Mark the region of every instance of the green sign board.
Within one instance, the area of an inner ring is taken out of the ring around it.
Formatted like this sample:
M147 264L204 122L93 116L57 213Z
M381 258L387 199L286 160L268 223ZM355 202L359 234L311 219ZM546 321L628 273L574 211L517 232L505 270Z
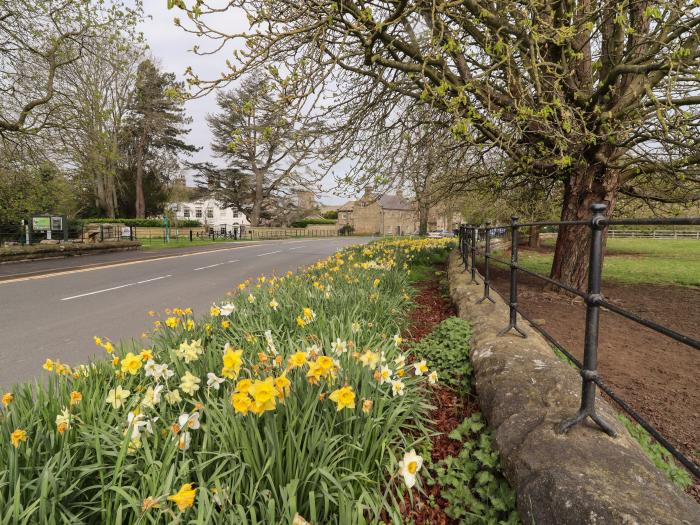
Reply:
M32 217L32 229L35 231L51 231L51 217L45 216L47 217Z

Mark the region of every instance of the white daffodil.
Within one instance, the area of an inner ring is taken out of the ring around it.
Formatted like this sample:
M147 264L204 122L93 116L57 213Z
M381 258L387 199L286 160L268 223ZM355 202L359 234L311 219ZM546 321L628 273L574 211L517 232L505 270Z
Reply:
M438 381L438 374L436 371L432 371L428 376L428 380L430 384L436 384Z
M416 377L417 376L421 376L425 373L428 372L428 368L427 364L425 360L421 360L421 361L414 363L414 368Z
M195 376L188 371L181 378L180 389L187 394L192 395L200 389L199 384L201 381L199 377Z
M116 409L121 408L130 395L130 391L122 388L120 384L114 389L110 389L107 395L106 403L111 404L115 410Z
M190 445L191 439L190 433L186 431L179 433L176 437L178 441L178 448L183 451L188 449Z
M255 296L253 294L249 294L248 299L247 297L248 302L252 304L253 303L255 302Z
M411 449L409 452L405 453L404 457L399 463L400 474L403 476L406 486L410 489L415 485L417 472L421 469L423 462L423 458L415 453L415 449Z
M146 432L149 434L153 434L152 424L156 422L158 418L151 419L147 419L143 413L137 414L133 412L129 412L127 420L128 426L131 427L131 436L130 438L132 441L140 438L142 431Z
M386 366L382 366L379 371L379 382L380 384L384 384L391 381L392 375L393 374L391 369L390 368Z
M149 359L144 367L145 373L146 376L151 377L158 382L162 379L168 379L174 375L174 371L170 370L167 364L159 364L154 361L155 360Z
M219 390L220 386L225 380L224 378L220 378L215 374L211 372L210 371L207 375L207 384L208 388L212 388L216 390Z
M395 380L391 382L392 386L392 392L393 396L403 396L405 393L405 386L403 382L399 380Z
M405 366L406 360L406 356L402 354L399 354L394 360L394 362L398 368L403 368L401 367Z
M343 341L339 338L338 337L335 341L331 343L331 348L333 352L337 355L339 355L344 354L347 350L347 342Z
M273 298L269 303L270 308L274 310L275 311L277 311L279 307L279 303Z
M235 305L231 303L228 303L220 305L220 312L222 316L228 316L232 314L235 309Z
M393 336L393 340L396 347L398 347L402 344L403 340L403 339L398 333Z
M273 339L271 330L268 330L264 333L268 349L273 355L277 355L278 353Z
M190 414L186 413L180 415L178 419L178 425L180 429L189 430L195 430L200 428L199 412L196 411Z
M361 328L360 324L357 322L353 322L351 325L351 330L353 334L356 334L360 332Z
M201 343L201 339L197 340L193 340L190 342L185 341L180 344L179 348L175 351L177 356L182 359L188 364L196 360L200 357L204 350Z
M62 411L56 416L55 421L58 432L62 434L70 428L71 416L70 411L65 406Z

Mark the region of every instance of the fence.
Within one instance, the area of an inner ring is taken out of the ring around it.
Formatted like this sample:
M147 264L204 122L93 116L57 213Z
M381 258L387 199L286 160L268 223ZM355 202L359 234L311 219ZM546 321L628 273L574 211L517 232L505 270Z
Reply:
M686 231L668 230L616 230L610 229L608 232L608 236L614 238L638 238L671 239L691 239L700 240L700 230L693 231L691 230Z
M611 436L615 435L614 430L595 412L595 395L597 386L648 432L700 481L700 467L677 449L655 428L606 385L597 370L598 352L599 319L601 307L695 349L700 351L700 341L637 315L605 299L601 289L604 231L610 225L700 225L700 218L610 219L604 216L606 205L595 203L592 207L593 214L590 220L546 222L519 223L517 217L512 217L511 224L503 226L481 226L461 225L459 229L459 248L466 270L471 272L472 282L477 282L477 255L482 255L484 260L483 295L479 302L494 301L490 296L490 265L492 261L505 265L510 268L509 305L509 323L498 335L503 336L514 330L521 337L527 336L517 325L518 314L566 356L580 371L582 378L582 392L580 409L573 418L561 422L559 430L563 433L590 417L600 428ZM529 270L518 264L518 247L519 227L559 227L563 225L587 227L590 235L590 251L588 265L588 284L586 293L567 284ZM585 301L586 309L583 364L578 360L560 343L541 326L531 319L518 308L518 272L522 272L577 296ZM491 254L492 236L510 234L511 248L511 261L498 259Z

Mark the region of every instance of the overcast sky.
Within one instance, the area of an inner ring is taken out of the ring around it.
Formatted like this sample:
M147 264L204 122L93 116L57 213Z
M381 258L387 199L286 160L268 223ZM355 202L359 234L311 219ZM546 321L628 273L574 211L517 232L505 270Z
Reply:
M148 42L153 57L159 61L163 69L177 74L179 79L184 80L184 72L188 66L192 66L193 70L201 79L212 79L218 77L228 55L221 52L215 55L199 56L191 52L192 46L198 44L204 49L210 42L189 34L174 25L173 20L176 16L186 19L177 9L168 10L166 0L144 0L144 7L147 17L141 28ZM187 102L187 112L192 117L191 130L188 138L191 143L203 149L193 155L193 160L200 162L207 161L217 161L210 150L211 134L206 123L206 114L216 112L215 94L212 93L203 98ZM234 13L221 15L221 23L226 25L226 31L244 31L247 27L247 20L242 16L238 16ZM325 193L320 199L325 203L337 203L344 202L348 199ZM325 187L330 187L330 179Z

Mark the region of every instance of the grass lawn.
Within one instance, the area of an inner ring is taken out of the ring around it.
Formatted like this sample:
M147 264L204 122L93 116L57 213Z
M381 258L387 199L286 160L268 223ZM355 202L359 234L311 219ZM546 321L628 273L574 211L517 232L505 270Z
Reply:
M188 238L172 239L166 243L163 238L154 239L138 239L142 244L142 249L153 249L178 248L192 246L199 246L237 242L232 239L224 239L212 240L208 238L206 239L195 239L191 242Z
M691 286L700 286L700 243L696 240L660 240L640 239L608 239L606 256L604 261L603 276L604 280L633 284L653 284ZM533 271L549 275L553 253L543 253L521 249L519 258L522 265ZM542 243L545 248L552 247L555 242L548 240ZM499 257L504 258L500 252Z

